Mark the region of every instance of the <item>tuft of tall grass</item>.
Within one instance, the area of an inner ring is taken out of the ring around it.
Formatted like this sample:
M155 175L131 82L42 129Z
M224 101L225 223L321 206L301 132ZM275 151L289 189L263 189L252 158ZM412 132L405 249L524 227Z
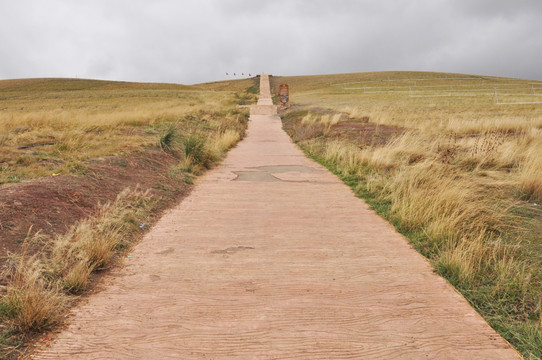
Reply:
M0 315L19 331L24 332L42 330L54 324L67 304L69 294L81 294L87 287L91 273L109 267L114 260L115 256L129 246L135 232L140 230L138 224L150 215L150 211L154 205L154 200L148 192L125 189L114 202L104 205L96 217L83 220L71 228L66 234L57 236L50 242L46 244L43 251L31 257L24 255L12 255L8 268L2 275L7 284L7 291L0 301Z
M444 250L442 250L441 255L437 261L436 266L440 274L445 276L454 284L462 284L462 285L475 283L479 277L479 273L482 269L482 264L484 257L488 255L490 251L484 243L484 238L486 234L482 231L479 236L471 239L461 238L457 243L449 242Z
M35 331L48 328L57 321L66 304L66 299L57 284L50 282L42 277L43 265L38 257L12 256L8 263L8 267L2 274L3 278L8 279L6 288L6 292L0 300L0 316L5 320L15 329L21 332Z
M507 209L501 206L495 206L478 185L454 175L451 168L429 161L425 161L407 167L403 167L391 174L383 188L386 198L392 202L391 212L406 228L423 229L432 238L452 237L456 238L465 233L477 233L482 229L486 229L499 232L503 230L505 216Z
M525 158L521 167L519 176L520 178L521 189L527 198L533 200L542 200L542 139L539 138L537 146L533 146L524 154Z
M68 269L66 269L61 281L62 288L66 291L72 294L81 294L87 289L89 281L91 275L96 269L93 261L89 259L84 258L75 261Z
M177 136L176 130L174 126L170 125L163 131L162 132L159 137L158 144L161 149L165 151L169 151L173 150Z
M190 134L183 139L184 151L187 165L188 164L191 166L202 166L206 168L210 166L213 160L213 154L209 150L207 143L208 139L205 135L195 132Z
M214 164L232 147L240 140L241 136L238 130L234 129L227 129L220 133L215 135L206 135L200 132L194 132L189 134L183 138L184 152L185 157L182 161L181 169L198 174L202 168L210 168Z
M234 146L240 139L240 135L236 130L227 129L222 133L215 137L212 143L213 151L218 154L222 154Z

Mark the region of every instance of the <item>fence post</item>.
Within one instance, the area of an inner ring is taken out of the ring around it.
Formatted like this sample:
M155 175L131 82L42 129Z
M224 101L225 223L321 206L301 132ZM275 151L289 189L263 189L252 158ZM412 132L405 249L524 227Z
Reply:
M494 104L498 104L497 92L497 88L495 86L494 91Z

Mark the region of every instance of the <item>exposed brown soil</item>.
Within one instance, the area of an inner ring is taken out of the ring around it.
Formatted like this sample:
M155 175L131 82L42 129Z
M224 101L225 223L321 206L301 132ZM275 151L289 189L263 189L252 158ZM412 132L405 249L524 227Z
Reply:
M35 179L15 184L0 185L0 265L5 262L5 257L8 252L20 253L25 238L39 231L49 236L66 232L76 221L93 215L101 205L114 200L121 191L128 187L132 188L139 187L144 190L151 189L161 198L162 206L166 206L168 202L174 199L181 193L187 193L190 186L179 179L167 175L176 158L165 152L153 149L147 149L140 152L122 156L102 158L90 161L83 175L50 177ZM36 244L33 250L39 249Z
M328 136L347 140L358 145L385 145L392 137L402 133L404 129L397 127L377 124L369 122L353 122L350 121L346 122L341 122L331 127L331 130Z
M381 146L386 144L389 140L405 131L405 129L400 127L381 125L371 122L369 118L365 117L361 119L351 118L348 114L343 113L338 124L332 125L330 129L321 124L313 124L307 125L301 123L302 118L309 112L324 115L333 115L337 114L333 110L315 107L307 107L294 105L279 112L283 118L284 129L297 141L301 141L324 136L344 140L361 147L370 145L375 146Z

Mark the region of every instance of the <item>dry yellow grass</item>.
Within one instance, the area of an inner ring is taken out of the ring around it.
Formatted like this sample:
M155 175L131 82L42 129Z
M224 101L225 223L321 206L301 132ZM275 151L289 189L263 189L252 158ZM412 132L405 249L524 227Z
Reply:
M30 79L0 81L0 97L2 101L0 108L0 183L17 182L25 179L60 174L77 173L88 159L131 152L146 146L154 146L161 129L169 124L177 124L181 132L193 126L193 122L205 122L204 126L209 128L228 127L224 119L230 119L229 125L234 125L239 114L235 107L241 99L245 102L252 101L254 96L244 91L255 81L247 80L236 82L235 89L222 88L221 83L190 86L167 84L144 84L70 79ZM25 149L18 149L27 145L35 146Z
M127 247L132 234L138 231L139 221L145 218L152 207L153 201L148 192L126 190L119 195L114 203L107 204L101 208L98 215L80 222L65 234L57 236L48 246L45 252L44 272L52 278L59 279L62 288L75 293L84 291L90 272L108 267L117 251Z
M542 129L535 132L536 136L531 141L530 146L527 146L523 153L524 159L519 169L519 175L522 191L530 198L534 200L542 200Z
M216 137L217 138L212 141L213 147L212 151L220 154L229 149L237 143L240 139L240 134L233 130L227 130L222 133Z
M542 357L542 328L540 323L542 291L542 262L539 255L542 251L542 211L539 203L542 198L542 104L520 104L527 102L542 102L542 82L466 75L429 73L391 72L284 78L274 79L275 85L284 82L290 85L292 104L302 109L348 114L350 122L360 122L401 127L404 131L382 143L361 146L343 139L329 138L322 132L311 131L316 121L313 115L298 118L295 125L307 128L304 133L311 135L301 139L300 145L319 160L336 171L413 242L416 248L429 258L439 272L457 286L491 324L528 357ZM497 104L494 95L494 88L498 88Z
M159 148L172 154L180 163L165 175L188 183L205 168L210 167L244 136L248 112L237 108L237 103L249 103L255 100L253 89L258 83L254 80L237 81L225 87L223 82L190 86L167 84L142 84L70 79L0 80L0 184L47 176L66 174L83 174L89 161L100 157L122 155ZM51 239L43 239L39 232L32 237L29 229L27 241L44 244L42 250L34 255L14 254L2 276L3 286L0 301L0 357L8 353L8 347L18 342L17 335L45 329L55 324L65 308L70 305L73 294L80 294L86 290L92 273L109 267L127 249L150 220L158 200L145 191L127 189L113 202L102 206L94 216L79 221L65 233L56 235Z
M114 257L129 246L134 234L140 230L138 225L150 215L154 202L148 192L126 190L117 197L115 202L104 205L97 216L80 221L65 234L59 235L45 245L43 251L31 256L24 254L12 254L7 269L2 275L7 284L6 290L0 301L0 316L14 328L24 333L43 329L54 325L70 301L67 294L78 294L86 290L91 272L106 268L114 261ZM37 240L34 238L27 241Z
M9 280L5 290L5 293L0 300L0 318L4 321L8 321L12 327L22 332L34 331L37 328L47 328L56 322L65 307L65 298L57 285L48 283L42 275L43 268L43 264L38 256L29 257L13 255L8 263L8 267L4 271L2 275Z

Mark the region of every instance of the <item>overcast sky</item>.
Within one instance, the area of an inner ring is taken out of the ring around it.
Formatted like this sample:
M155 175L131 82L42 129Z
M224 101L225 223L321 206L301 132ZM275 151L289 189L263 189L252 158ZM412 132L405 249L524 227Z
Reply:
M227 79L226 73L269 73L277 75L293 75L398 70L439 71L517 77L542 80L542 0L252 0L0 0L0 79L36 77L75 77L135 81L190 83Z

